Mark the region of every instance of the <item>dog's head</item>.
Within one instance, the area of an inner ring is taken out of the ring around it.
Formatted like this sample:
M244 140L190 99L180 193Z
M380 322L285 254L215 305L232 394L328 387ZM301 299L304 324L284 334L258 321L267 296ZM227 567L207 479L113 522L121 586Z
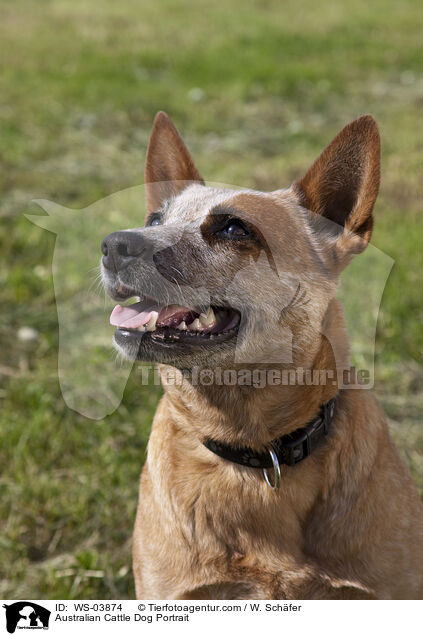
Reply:
M110 321L116 326L115 343L120 351L129 358L170 364L179 368L235 362L276 362L306 366L313 360L327 307L335 292L338 275L354 255L364 249L371 236L373 221L372 212L379 186L379 137L376 123L371 116L363 116L345 127L320 156L304 177L289 188L268 193L206 186L177 131L166 114L159 113L155 120L147 154L145 174L148 216L145 227L116 232L103 239L102 275L107 294L119 301L135 296L140 300L129 307L116 306Z

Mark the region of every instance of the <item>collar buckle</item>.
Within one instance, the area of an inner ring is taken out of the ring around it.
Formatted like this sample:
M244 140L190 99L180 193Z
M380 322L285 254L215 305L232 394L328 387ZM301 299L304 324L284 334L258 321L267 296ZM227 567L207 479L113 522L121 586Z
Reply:
M310 455L311 451L309 435L307 431L303 428L297 430L292 436L291 440L284 439L283 450L284 459L288 465L293 466Z

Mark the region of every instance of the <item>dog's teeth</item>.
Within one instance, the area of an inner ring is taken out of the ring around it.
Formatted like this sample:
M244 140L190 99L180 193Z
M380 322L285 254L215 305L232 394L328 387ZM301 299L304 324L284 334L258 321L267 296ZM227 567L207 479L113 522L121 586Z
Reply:
M201 325L199 320L197 317L188 327L188 329L192 331L196 331L201 329Z
M149 320L148 323L146 323L145 327L147 331L155 331L156 327L156 324L158 316L158 312L154 311L153 311Z
M177 327L178 330L185 330L187 329L187 325L186 325L185 321L182 321Z
M141 332L145 332L145 327L143 326L141 326L137 328L137 331Z
M206 314L202 313L201 312L199 320L204 327L209 327L215 323L216 322L216 318L213 310L210 306Z

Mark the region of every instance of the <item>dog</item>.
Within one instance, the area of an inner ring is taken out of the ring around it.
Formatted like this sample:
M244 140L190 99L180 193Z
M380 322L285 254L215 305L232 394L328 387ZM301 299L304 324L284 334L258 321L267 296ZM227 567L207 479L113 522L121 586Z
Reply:
M206 186L176 128L164 112L156 114L147 152L145 174L147 217L145 227L113 232L102 241L102 275L106 292L117 302L138 296L136 304L115 307L110 320L115 327L114 344L125 357L158 364L165 391L154 417L145 466L142 471L133 542L133 566L137 599L423 599L423 507L411 475L390 439L384 413L370 390L344 387L339 380L339 370L349 368L348 340L341 305L335 296L339 275L355 255L364 250L372 234L374 204L379 190L380 144L377 124L371 116L362 116L342 129L303 177L288 188L267 193ZM258 387L240 379L258 372L281 374L299 370L329 373L334 382L266 382ZM217 372L228 380L216 382Z

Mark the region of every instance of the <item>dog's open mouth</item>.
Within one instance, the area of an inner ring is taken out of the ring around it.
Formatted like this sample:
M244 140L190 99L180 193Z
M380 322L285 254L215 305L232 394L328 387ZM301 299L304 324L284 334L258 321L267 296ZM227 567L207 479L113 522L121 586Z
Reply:
M150 298L146 298L129 306L116 305L110 317L110 323L117 328L117 333L142 339L147 338L154 340L165 340L171 342L186 340L213 340L227 337L236 333L239 327L240 313L231 308L210 306L207 310L201 312L179 305L173 305L162 306Z

